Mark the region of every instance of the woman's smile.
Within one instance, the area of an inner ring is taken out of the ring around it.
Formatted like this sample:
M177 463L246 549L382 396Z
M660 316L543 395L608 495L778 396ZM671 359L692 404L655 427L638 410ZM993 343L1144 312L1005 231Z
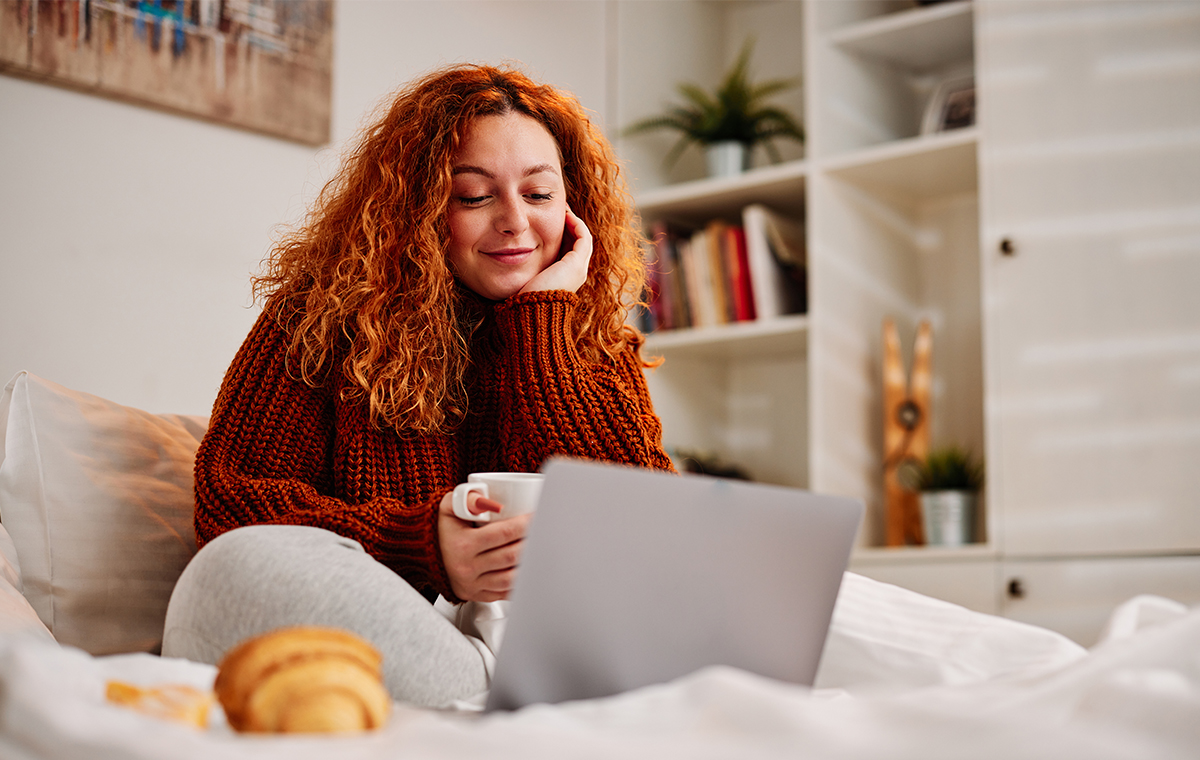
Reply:
M535 248L513 248L494 251L483 251L487 255L502 259L500 260L514 261L519 257L533 252Z

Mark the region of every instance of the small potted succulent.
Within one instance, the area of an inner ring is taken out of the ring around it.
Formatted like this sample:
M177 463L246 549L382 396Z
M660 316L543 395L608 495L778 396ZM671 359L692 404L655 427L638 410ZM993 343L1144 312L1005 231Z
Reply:
M803 129L788 112L764 102L771 96L796 86L793 80L780 79L754 84L749 80L749 65L754 42L748 39L735 63L716 90L711 94L695 84L681 83L677 89L687 103L670 107L665 114L638 121L624 131L631 135L664 129L681 132L679 140L666 155L664 165L671 167L687 147L694 143L705 148L710 176L723 176L739 173L748 168L751 151L757 145L763 145L777 163L781 158L773 142L776 137L804 141Z
M978 506L978 493L983 483L983 467L963 447L949 446L931 451L923 462L917 464L912 473L913 487L920 492L921 511L926 543L930 545L957 546L975 541Z

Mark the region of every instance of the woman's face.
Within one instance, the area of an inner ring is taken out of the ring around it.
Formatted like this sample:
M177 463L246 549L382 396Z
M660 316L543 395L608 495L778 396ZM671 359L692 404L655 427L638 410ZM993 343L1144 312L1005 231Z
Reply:
M448 214L450 237L447 255L452 270L468 288L487 299L503 300L519 292L531 279L559 258L567 210L561 162L556 141L537 120L512 111L504 115L479 117L469 126L453 163L452 194Z

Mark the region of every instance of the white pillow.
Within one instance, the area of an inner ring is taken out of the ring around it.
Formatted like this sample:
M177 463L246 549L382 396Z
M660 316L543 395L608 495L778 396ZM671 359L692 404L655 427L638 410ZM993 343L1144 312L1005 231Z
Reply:
M4 526L0 523L0 635L9 636L14 635L29 636L52 642L53 638L32 607L22 594L22 582L20 569L14 545Z
M1086 656L1086 650L1061 634L1020 622L978 612L847 571L840 588L815 685L819 688L837 688L855 694L903 691L930 686L976 683L1015 673L1050 672Z
M196 550L193 523L193 465L195 452L206 426L205 418L153 414L65 388L22 371L8 384L0 401L0 518L15 544L26 598L58 642L99 654L140 651L156 652L160 648L167 603L176 580Z

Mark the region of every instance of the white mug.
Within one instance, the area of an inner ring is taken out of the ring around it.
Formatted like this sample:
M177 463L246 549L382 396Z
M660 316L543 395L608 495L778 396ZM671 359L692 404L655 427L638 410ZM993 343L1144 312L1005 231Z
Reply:
M499 472L471 473L467 482L457 485L452 496L454 514L461 519L482 522L504 519L535 511L540 494L544 476L538 473ZM500 513L490 512L474 514L467 509L468 494L475 490L482 496L503 504L503 508Z

